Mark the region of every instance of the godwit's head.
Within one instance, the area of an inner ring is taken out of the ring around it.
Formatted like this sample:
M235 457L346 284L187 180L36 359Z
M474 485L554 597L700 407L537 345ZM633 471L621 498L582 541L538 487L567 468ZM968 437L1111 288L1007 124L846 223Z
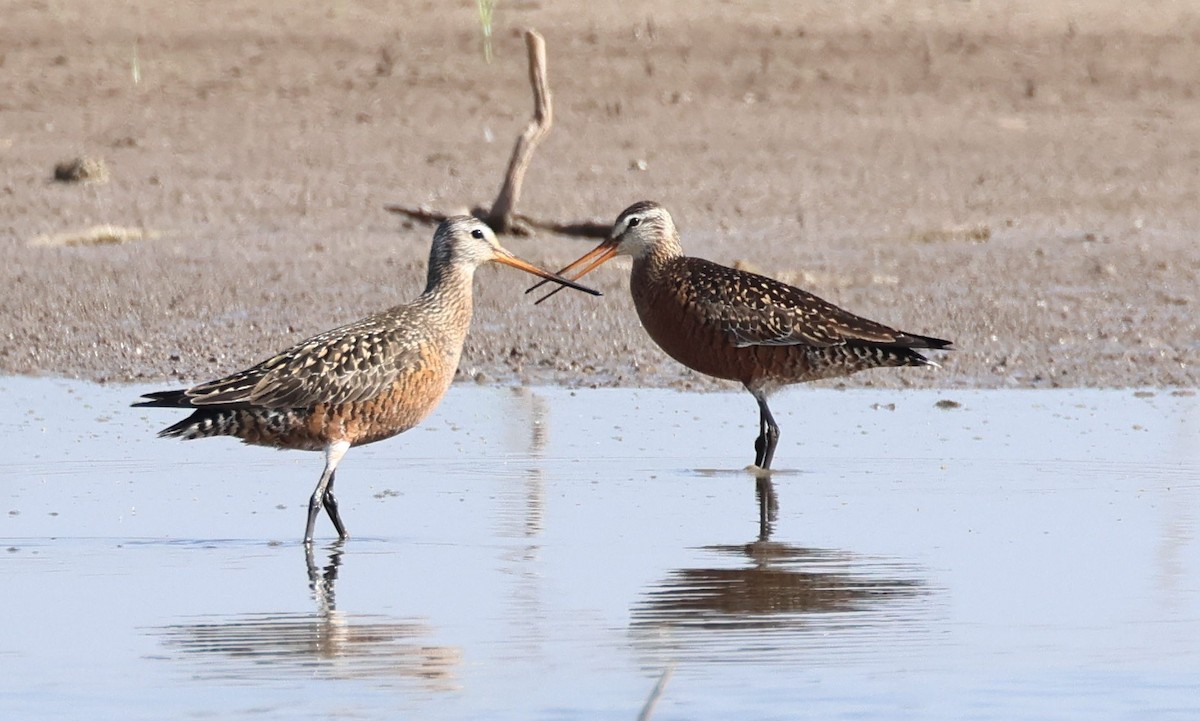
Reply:
M662 206L652 201L640 201L627 208L617 217L609 238L604 245L611 248L610 257L618 255L628 255L636 259L649 255L672 255L680 253L678 233L670 213Z
M640 201L625 209L617 218L608 239L558 272L577 280L614 257L621 255L630 256L637 262L648 257L663 260L683 255L677 231L669 212L662 206L652 201ZM560 290L556 288L536 302L540 303ZM537 289L542 282L530 288L527 292Z
M452 268L465 272L468 279L477 267L489 262L496 262L516 268L556 283L595 295L601 295L598 291L577 284L519 258L500 245L493 230L483 221L471 216L462 215L446 218L435 231L430 257L429 270L429 281L432 286L449 275L445 271Z

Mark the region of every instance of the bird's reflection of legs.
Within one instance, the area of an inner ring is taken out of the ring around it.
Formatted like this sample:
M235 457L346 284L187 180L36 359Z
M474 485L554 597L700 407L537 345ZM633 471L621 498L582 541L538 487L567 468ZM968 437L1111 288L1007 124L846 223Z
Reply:
M329 553L328 562L323 569L318 567L314 558L313 548L311 544L305 544L305 554L309 585L319 609L323 614L335 609L335 584L343 556L345 541L340 539L331 543L327 548Z
M756 495L759 511L759 541L764 542L769 540L778 516L778 501L772 481L768 474L758 474L756 478Z

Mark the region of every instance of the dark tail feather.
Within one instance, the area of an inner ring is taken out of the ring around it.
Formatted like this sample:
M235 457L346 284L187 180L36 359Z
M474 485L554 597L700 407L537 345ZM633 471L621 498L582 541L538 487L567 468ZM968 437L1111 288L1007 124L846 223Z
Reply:
M952 342L936 338L909 334L901 334L892 343L849 343L850 346L857 346L868 354L874 354L877 366L927 366L940 367L939 363L928 358L919 351L924 350L952 350Z
M175 437L186 440L232 434L229 427L234 420L233 414L226 411L201 409L194 412L186 418L160 431L157 435L161 438Z
M901 347L914 348L937 350L955 350L951 347L954 342L933 337L904 333L897 340L896 345Z
M187 440L222 435L236 435L238 414L233 409L226 407L211 408L207 407L197 409L191 397L187 395L185 390L173 390L148 393L142 396L142 400L131 405L135 407L157 407L194 409L187 418L160 431L157 435L161 437L175 437Z
M147 393L142 396L143 400L133 403L131 407L155 407L186 408L193 407L191 400L186 394L186 390L173 390L171 391L162 391Z
M158 432L157 436L161 438L176 437L180 437L190 428L195 424L197 420L194 413L193 415Z
M955 350L951 346L952 342L930 337L918 336L911 336L914 340L923 343L919 345L914 343L897 346L893 345L887 348L897 360L901 361L898 365L915 366L926 366L941 367L939 363L928 358L916 349L945 350Z
M904 365L917 366L927 366L940 367L940 364L931 360L925 356L910 348L905 348L897 352L898 356L903 359Z

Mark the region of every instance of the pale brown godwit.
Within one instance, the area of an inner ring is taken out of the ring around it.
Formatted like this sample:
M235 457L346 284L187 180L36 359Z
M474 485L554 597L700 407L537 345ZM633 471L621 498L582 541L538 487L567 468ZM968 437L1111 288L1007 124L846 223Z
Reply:
M618 216L609 239L559 272L576 280L618 254L633 257L629 291L646 332L667 354L684 365L709 376L741 382L757 401L760 413L759 434L755 442L755 466L769 470L780 433L767 404L768 395L785 385L847 375L870 368L935 365L916 349L946 349L952 342L900 331L850 313L814 295L771 278L683 255L679 235L667 209L645 200L629 207Z
M311 545L316 516L323 506L341 539L347 536L333 491L335 468L349 448L389 438L419 424L437 405L453 380L472 315L472 279L479 265L495 261L592 294L600 294L534 266L501 247L489 226L473 217L459 216L444 220L434 233L425 290L417 299L310 338L246 370L185 389L149 393L133 406L195 409L189 417L161 431L158 436L190 439L231 435L249 444L325 452L325 466L309 502L304 542Z

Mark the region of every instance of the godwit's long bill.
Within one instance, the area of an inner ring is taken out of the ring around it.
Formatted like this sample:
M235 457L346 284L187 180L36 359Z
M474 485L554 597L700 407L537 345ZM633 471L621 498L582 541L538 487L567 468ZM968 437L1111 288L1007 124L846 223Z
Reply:
M312 543L315 520L323 506L341 539L347 536L333 491L335 469L350 447L386 439L414 427L435 408L453 380L472 315L472 280L478 266L496 261L595 296L599 293L530 264L500 246L490 227L475 218L457 215L442 222L433 236L425 291L416 299L305 340L246 370L185 389L149 393L133 406L193 409L192 415L160 432L158 436L191 439L227 435L251 444L280 448L324 451L325 467L309 502L304 542Z
M841 376L876 367L935 365L916 349L947 349L951 341L903 332L846 311L810 293L771 278L683 255L679 234L667 209L646 200L629 207L618 216L609 238L559 272L576 280L619 254L633 257L629 288L639 317L649 336L673 359L706 375L740 382L756 399L760 412L759 434L755 442L755 466L769 470L780 433L766 401L773 391L785 385Z

